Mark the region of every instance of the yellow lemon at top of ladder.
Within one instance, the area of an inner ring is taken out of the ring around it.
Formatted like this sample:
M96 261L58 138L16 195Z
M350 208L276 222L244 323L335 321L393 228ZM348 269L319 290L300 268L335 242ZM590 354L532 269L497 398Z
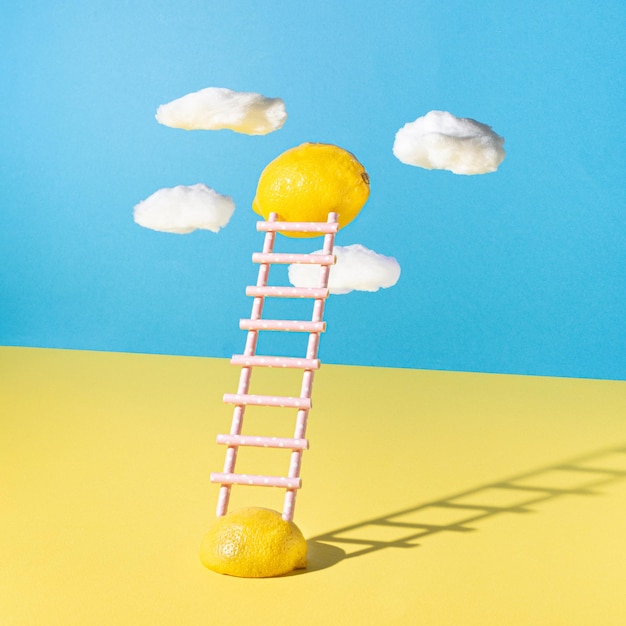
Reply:
M278 221L299 222L326 222L329 212L337 212L340 229L356 217L368 199L370 191L369 177L363 166L352 153L335 145L319 143L305 143L284 152L268 164L261 174L253 203L253 210L267 220L271 213L277 213ZM290 236L303 237L318 236L314 233L282 233Z
M208 568L219 573L240 577L254 578L279 576L306 566L307 543L299 529L292 521L283 520L281 514L273 510L257 507L249 507L228 513L218 518L205 535L202 541L200 552L201 561Z

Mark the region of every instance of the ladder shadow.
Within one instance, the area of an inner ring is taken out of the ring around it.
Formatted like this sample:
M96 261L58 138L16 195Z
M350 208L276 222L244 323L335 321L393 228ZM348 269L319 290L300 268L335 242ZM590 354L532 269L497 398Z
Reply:
M476 532L475 524L504 514L526 514L536 512L531 506L552 501L567 496L596 496L601 494L597 489L626 478L626 446L619 445L490 483L440 499L423 503L314 536L308 540L309 552L309 565L302 573L324 569L345 560L392 548L408 549L418 547L428 537L450 532L459 533Z

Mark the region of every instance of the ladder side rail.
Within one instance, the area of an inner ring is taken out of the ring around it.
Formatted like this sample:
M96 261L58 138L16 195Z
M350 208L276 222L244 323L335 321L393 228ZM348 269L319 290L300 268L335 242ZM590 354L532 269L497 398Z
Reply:
M284 520L289 521L293 520L297 490L287 489L285 495L282 516ZM300 439L305 438L309 412L309 409L299 409L293 438ZM302 450L292 450L288 478L298 478L300 474L302 455ZM318 354L320 337L319 332L311 332L309 336L306 359L316 359ZM306 370L303 375L300 397L311 398L314 370ZM315 299L312 317L312 322L322 322L324 314L326 297ZM323 254L332 256L334 245L335 232L329 232L324 236ZM331 265L322 265L320 269L320 287L326 289L328 285ZM337 224L337 214L333 212L328 214L328 224Z
M216 513L219 518L227 513L231 490L231 484L224 484L220 486ZM230 432L231 435L241 435L246 406L237 404L234 408ZM230 474L234 472L238 448L237 446L229 446L226 451L223 474ZM239 394L247 394L249 390L252 371L252 367L242 367L237 392ZM244 356L255 356L258 338L258 330L248 330L244 352ZM257 287L266 287L269 279L270 264L264 263L259 266L257 281ZM255 320L261 319L263 310L264 296L254 297L250 319ZM265 235L263 249L263 253L269 254L273 252L276 235L276 231L268 231ZM270 221L276 221L277 215L273 213L269 216Z

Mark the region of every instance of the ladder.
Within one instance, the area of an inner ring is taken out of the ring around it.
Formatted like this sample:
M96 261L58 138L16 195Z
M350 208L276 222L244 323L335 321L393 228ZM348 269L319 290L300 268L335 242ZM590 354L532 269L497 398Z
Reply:
M244 353L232 357L231 364L242 367L236 394L224 394L224 403L234 405L230 434L217 434L217 443L227 446L223 472L211 474L211 482L220 484L216 516L221 517L227 513L232 485L244 485L277 487L286 489L282 516L287 522L293 519L297 491L301 488L300 474L302 454L308 447L308 441L305 437L309 412L311 408L311 396L314 373L320 366L318 355L320 333L325 332L324 311L325 301L329 294L328 281L331 267L336 261L333 251L335 236L339 228L336 213L329 213L327 222L278 222L276 213L272 213L267 221L257 222L257 231L265 232L263 251L252 255L253 262L259 264L257 284L246 288L246 295L254 297L250 319L240 319L240 329L248 331ZM298 409L293 438L242 435L246 406L262 406ZM239 474L235 471L238 448L244 446L291 449L289 469L286 476L274 476ZM248 394L253 367L297 368L303 370L300 397ZM306 356L302 358L265 356L256 354L258 333L263 330L309 333ZM304 288L280 286L267 286L271 264L289 264L294 263L321 265L319 284L316 288ZM266 297L289 298L306 298L314 300L311 321L262 319L263 308ZM280 232L316 233L325 237L321 254L290 254L274 253L275 235Z

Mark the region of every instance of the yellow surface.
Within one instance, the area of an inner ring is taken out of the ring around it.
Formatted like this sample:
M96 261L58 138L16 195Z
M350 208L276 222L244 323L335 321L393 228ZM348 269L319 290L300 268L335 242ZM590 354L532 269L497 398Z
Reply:
M232 410L221 402L222 393L235 391L239 371L225 360L9 348L0 348L0 624L8 626L259 624L470 625L624 626L626 617L626 383L618 382L326 366L316 375L309 431L311 450L305 453L295 521L309 540L310 570L275 579L240 579L220 575L203 568L198 557L201 538L213 517L218 488L209 482L210 471L221 471L225 449L215 443L215 434L228 431ZM232 504L280 508L279 490L234 487ZM248 414L248 429L262 435L294 423L289 409L279 415ZM253 379L259 386L277 384L255 373ZM241 462L261 464L262 452Z

